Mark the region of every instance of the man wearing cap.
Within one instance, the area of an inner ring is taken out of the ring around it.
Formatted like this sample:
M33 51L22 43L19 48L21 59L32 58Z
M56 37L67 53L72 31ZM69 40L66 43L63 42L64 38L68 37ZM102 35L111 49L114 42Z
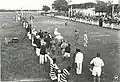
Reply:
M80 49L76 49L76 53L77 52L75 57L76 69L76 74L78 74L78 75L82 73L82 68L83 58L83 54L82 54Z
M94 77L93 76L94 82L96 82L96 78L96 76L98 81L97 82L100 82L100 78L102 70L103 65L104 67L104 62L103 61L100 57L100 55L101 54L97 53L97 57L93 58L90 63L93 67L92 74Z

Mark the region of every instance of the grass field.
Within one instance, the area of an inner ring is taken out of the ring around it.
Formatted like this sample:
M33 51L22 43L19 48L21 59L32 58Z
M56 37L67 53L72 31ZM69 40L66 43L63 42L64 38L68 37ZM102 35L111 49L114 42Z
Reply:
M75 51L76 47L78 47L81 49L84 55L83 70L82 75L79 76L74 73L74 69L71 70L71 74L68 82L92 82L92 78L91 73L89 70L90 66L89 63L92 58L95 57L97 52L101 53L101 57L104 61L106 65L102 68L104 69L104 73L101 78L101 82L112 82L113 78L113 77L116 73L120 78L120 56L119 52L120 46L119 48L120 40L120 31L103 28L80 23L71 21L70 20L68 26L65 26L64 23L65 20L60 19L56 18L51 19L50 17L42 16L34 14L35 19L34 20L34 27L38 30L42 29L50 32L53 33L53 29L57 27L64 37L71 45L72 50L71 54L71 58L70 62L68 61L62 61L62 55L51 55L51 57L56 57L57 59L57 63L60 68L61 69L66 68L69 64L71 67L72 63L72 56ZM4 22L8 23L4 28L0 28L1 48L1 80L4 81L8 81L29 80L40 80L37 82L50 82L49 75L48 77L49 70L49 66L47 62L45 65L39 65L37 59L37 55L36 57L35 52L32 47L30 42L26 36L21 42L21 40L17 43L10 43L6 45L4 42L4 36L9 37L17 36L19 39L23 39L25 35L25 29L20 26L19 23L15 23L12 18L15 14L11 13L0 13L0 17L2 17L2 21L0 18L0 23L2 26ZM89 43L87 48L83 47L83 36L85 29L88 33ZM75 46L74 36L73 34L75 27L80 33L80 38L77 46ZM29 18L30 14L26 14L27 19L29 20Z

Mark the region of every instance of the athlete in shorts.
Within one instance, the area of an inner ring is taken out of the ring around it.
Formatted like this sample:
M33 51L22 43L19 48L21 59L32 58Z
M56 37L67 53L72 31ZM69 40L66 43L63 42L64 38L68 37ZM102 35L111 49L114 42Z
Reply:
M97 57L93 58L91 62L89 63L93 66L92 75L94 76L93 80L94 78L94 82L96 82L96 81L96 77L98 81L97 82L100 82L100 78L102 70L103 65L104 67L104 62L103 61L100 57L100 55L101 54L97 53Z

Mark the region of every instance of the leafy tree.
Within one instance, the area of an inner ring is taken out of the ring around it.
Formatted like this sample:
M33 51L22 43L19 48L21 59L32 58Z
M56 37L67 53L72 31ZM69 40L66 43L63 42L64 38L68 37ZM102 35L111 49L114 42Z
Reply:
M119 13L120 11L120 4L119 4L116 9L116 12Z
M68 5L67 7L68 3L66 0L55 0L52 5L52 8L59 11L61 10L66 11L68 10Z
M46 12L51 9L49 7L45 5L45 6L42 7L42 10Z
M97 3L95 7L95 12L102 12L102 13L107 11L106 7L107 9L107 3L106 3L102 1L97 1Z
M94 6L97 4L90 2L82 4L74 4L70 5L74 8L72 9L77 8L84 9L96 7Z

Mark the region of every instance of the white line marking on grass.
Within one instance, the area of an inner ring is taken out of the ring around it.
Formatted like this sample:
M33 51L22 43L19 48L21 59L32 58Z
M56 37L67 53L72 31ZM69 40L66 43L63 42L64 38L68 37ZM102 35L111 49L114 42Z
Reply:
M51 79L41 78L38 78L34 79L26 79L18 80L22 82L23 80L23 82L27 81L31 82L29 81L49 81Z
M100 34L102 35L93 35L90 37L107 37L111 35L104 35Z

